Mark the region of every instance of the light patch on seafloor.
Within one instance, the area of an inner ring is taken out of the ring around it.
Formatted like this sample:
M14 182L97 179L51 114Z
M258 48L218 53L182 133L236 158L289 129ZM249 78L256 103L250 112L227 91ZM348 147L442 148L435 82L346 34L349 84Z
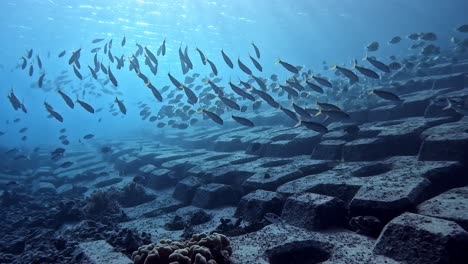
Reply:
M153 12L149 12L149 14L154 15L160 16L162 13L158 11L151 11Z

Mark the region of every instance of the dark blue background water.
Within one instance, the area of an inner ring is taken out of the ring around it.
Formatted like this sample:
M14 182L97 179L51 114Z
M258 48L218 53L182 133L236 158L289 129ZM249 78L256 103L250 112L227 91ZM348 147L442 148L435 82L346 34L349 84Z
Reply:
M451 36L456 35L454 28L467 22L468 1L464 0L372 0L288 1L266 0L212 1L170 1L128 0L124 1L26 0L5 0L0 3L0 28L1 36L0 48L1 66L0 75L0 131L7 132L0 140L0 145L29 147L40 144L57 145L58 129L66 126L70 138L78 138L88 133L93 133L102 138L126 135L143 136L156 130L155 124L141 121L138 115L137 101L152 102L152 109L155 114L160 106L136 76L126 70L114 72L119 80L119 87L129 112L125 117L114 117L104 111L94 116L78 108L69 110L55 91L45 92L30 86L36 84L40 74L37 68L32 78L17 67L21 57L31 48L42 57L47 80L52 80L64 69L68 70L74 82L73 87L80 86L67 63L71 50L83 49L81 60L87 76L86 64L92 65L91 40L97 38L114 39L113 54L119 56L124 53L127 57L136 51L135 41L156 51L163 39L167 39L168 55L160 60L158 76L150 78L157 88L169 84L166 73L170 71L175 76L182 79L177 51L181 43L189 46L189 52L195 64L195 70L204 76L209 74L209 67L202 65L194 49L198 46L217 64L225 86L230 77L236 81L238 76L246 77L238 71L232 71L223 63L220 52L222 48L235 61L239 55L243 61L250 63L247 55L254 53L250 44L253 40L262 52L261 62L264 68L262 76L266 78L275 72L284 78L287 73L274 63L278 58L322 72L322 60L331 64L350 64L351 60L365 56L365 46L374 40L381 42L381 48L375 55L388 62L388 55L408 54L409 41L405 38L400 45L391 46L386 43L396 35L404 37L414 32L436 32L439 37L438 45L447 46ZM6 97L11 86L28 108L29 114L14 112ZM64 115L65 121L62 125L53 119L48 119L43 104L45 99ZM115 98L111 95L97 99L89 96L84 98L97 108L102 107L108 108ZM18 129L29 126L28 141L21 141ZM62 49L68 52L64 58L58 60L57 55ZM128 44L122 49L119 44L125 34ZM19 123L11 123L17 117L23 120ZM71 87L59 87L66 91L71 91ZM102 124L96 121L102 116Z

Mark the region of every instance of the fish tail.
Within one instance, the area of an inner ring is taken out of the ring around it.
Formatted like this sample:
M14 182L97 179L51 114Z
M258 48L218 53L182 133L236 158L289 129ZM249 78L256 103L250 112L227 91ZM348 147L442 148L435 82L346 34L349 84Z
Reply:
M298 126L301 126L302 122L302 120L299 120L298 123L297 122L294 126L294 128L300 127Z
M275 63L276 64L277 64L281 63L281 59L279 58L278 57Z
M332 65L334 66L330 67L330 70L334 70L337 69L337 65Z
M452 108L453 108L452 105L452 104L448 98L446 98L447 102L447 106L442 109L443 111L448 110Z
M374 90L370 90L367 92L369 95L374 94Z
M203 113L205 111L203 110L205 109L201 108L196 112L199 113Z
M317 116L318 116L322 114L322 109L318 109L320 110L314 115Z

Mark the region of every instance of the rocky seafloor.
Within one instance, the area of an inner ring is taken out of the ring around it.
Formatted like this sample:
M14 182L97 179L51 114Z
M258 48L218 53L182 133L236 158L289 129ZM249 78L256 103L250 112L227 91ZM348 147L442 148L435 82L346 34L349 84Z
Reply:
M67 149L66 160L79 161L69 168L41 167L22 176L6 170L0 174L0 182L5 185L12 180L19 182L13 191L2 191L0 217L0 263L167 263L154 261L154 247L171 248L175 241L186 241L178 245L180 260L171 263L203 262L202 257L181 258L195 246L210 240L193 234L219 234L212 240L221 245L217 257L229 257L215 263L422 263L468 263L468 118L452 109L445 109L447 99L466 102L468 95L468 61L436 65L400 82L393 88L405 101L399 104L383 103L374 108L350 112L351 122L360 124L360 132L353 134L345 133L337 122L329 126L330 133L320 134L302 127L282 126L286 117L276 112L264 112L254 128L198 128L145 140L126 139L114 142L113 153L99 155L92 149ZM50 152L40 152L37 160L50 160ZM265 215L278 214L278 219L267 221Z

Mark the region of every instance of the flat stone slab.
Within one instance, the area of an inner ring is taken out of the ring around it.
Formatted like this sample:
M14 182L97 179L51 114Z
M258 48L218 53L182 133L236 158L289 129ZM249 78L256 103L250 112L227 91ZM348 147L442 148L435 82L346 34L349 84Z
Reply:
M465 263L468 258L468 233L454 222L436 218L410 213L405 213L394 219L384 228L375 245L374 252L394 259L400 261L404 261L408 263L422 264L443 263Z
M86 259L92 264L131 264L133 263L127 256L120 252L115 251L113 247L104 240L100 240L96 241L86 242L79 243L78 247L82 250Z
M420 204L417 208L418 214L434 217L440 218L456 222L457 223L466 230L468 231L468 187L463 187L450 190L435 197Z

